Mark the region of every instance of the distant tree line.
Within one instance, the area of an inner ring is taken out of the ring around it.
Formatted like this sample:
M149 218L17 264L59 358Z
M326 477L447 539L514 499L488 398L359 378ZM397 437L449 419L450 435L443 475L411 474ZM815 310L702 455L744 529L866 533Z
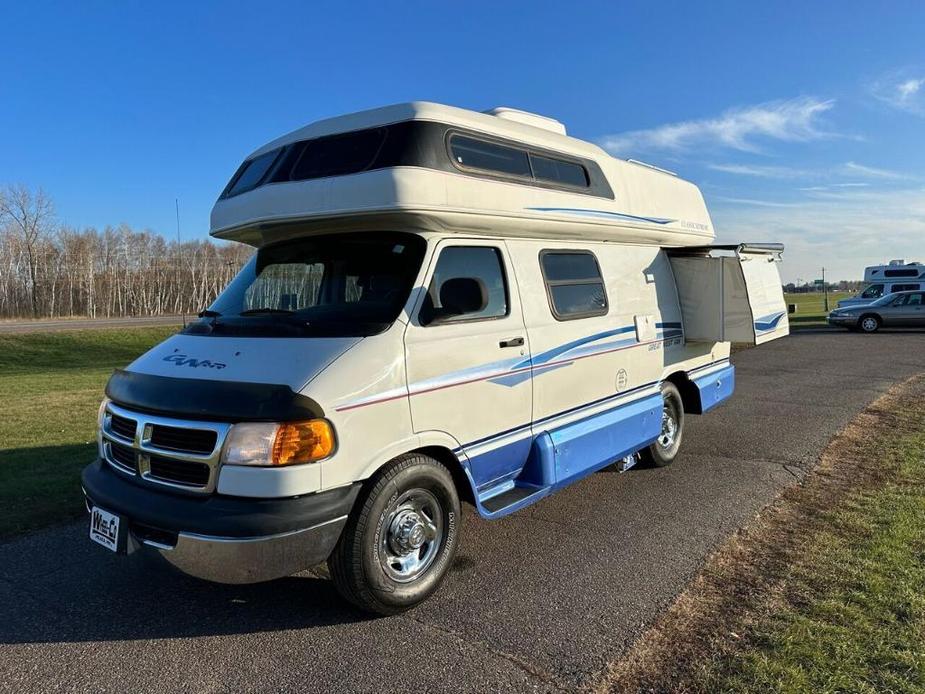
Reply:
M251 255L251 249L240 244L219 244L209 240L184 242L170 241L149 230L135 230L124 224L99 230L92 228L78 229L57 223L52 200L42 191L16 185L0 190L0 318L85 316L98 317L191 313L198 312L209 304Z

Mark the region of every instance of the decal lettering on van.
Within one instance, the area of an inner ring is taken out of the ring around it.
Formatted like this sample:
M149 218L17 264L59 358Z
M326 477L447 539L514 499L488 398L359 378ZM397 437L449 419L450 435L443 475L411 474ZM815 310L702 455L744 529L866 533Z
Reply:
M177 366L187 366L195 368L203 368L224 369L227 365L221 362L213 361L206 359L199 359L180 354L172 354L164 358L163 361L174 363Z

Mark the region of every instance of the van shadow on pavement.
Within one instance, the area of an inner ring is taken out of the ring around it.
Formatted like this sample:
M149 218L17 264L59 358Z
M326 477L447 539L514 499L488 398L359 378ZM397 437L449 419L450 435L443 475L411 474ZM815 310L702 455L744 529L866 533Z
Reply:
M0 622L0 643L46 643L170 638L277 631L365 621L371 617L351 608L338 596L331 581L308 572L267 583L248 585L218 585L185 576L169 567L134 555L127 558L108 554L106 549L90 544L83 522L31 535L0 546L0 603L13 607Z

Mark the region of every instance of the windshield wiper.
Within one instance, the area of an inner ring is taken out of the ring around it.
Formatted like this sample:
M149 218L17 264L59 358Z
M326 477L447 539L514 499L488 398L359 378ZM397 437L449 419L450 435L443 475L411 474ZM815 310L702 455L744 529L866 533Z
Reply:
M211 318L220 317L222 314L219 312L209 309L205 309L198 313L198 317L203 318L203 317L207 318Z
M257 308L241 311L238 315L242 316L266 314L290 315L295 313L294 311L286 309L282 309L266 307L261 308Z

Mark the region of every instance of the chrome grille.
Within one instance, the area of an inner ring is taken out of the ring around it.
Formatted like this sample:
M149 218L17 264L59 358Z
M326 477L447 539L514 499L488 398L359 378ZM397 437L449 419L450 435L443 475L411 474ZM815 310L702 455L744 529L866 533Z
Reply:
M134 441L135 434L137 427L137 421L116 415L111 415L111 421L110 428L113 433L129 441Z
M133 448L116 443L111 442L106 444L107 456L110 462L133 474L137 473L137 457Z
M102 456L115 469L122 473L137 476L152 484L205 493L215 490L222 445L231 425L226 423L184 420L145 414L129 410L108 402L100 432Z
M150 441L153 446L164 449L203 454L209 454L214 450L218 434L214 430L188 429L154 424L152 428Z
M208 483L210 472L208 465L201 463L194 463L172 460L158 456L149 456L149 474L152 479L187 485L194 487L205 487Z

